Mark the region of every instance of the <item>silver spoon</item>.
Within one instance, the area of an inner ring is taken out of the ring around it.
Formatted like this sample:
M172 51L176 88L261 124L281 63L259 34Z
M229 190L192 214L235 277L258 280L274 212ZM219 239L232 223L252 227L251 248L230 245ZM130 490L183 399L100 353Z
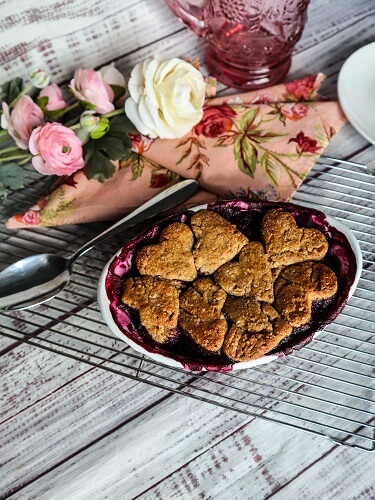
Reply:
M25 258L11 265L0 273L0 310L15 310L26 309L51 299L63 289L69 281L72 271L72 266L76 259L80 257L96 245L111 237L121 231L159 213L171 208L189 197L198 188L198 182L189 179L181 182L165 190L113 225L77 250L71 257L67 258L50 254L40 254Z

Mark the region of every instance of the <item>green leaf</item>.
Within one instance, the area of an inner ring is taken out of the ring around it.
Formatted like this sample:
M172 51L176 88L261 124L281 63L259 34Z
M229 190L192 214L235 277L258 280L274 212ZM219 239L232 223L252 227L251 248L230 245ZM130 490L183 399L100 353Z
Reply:
M321 119L316 123L315 128L315 137L318 142L321 146L323 149L327 146L329 142L329 138L327 134L327 131Z
M18 77L15 78L5 83L1 86L2 91L5 95L4 96L4 100L10 103L15 99L16 99L23 89L23 79Z
M236 161L237 159L238 167L244 174L251 176L253 179L258 161L258 156L256 148L243 136L238 136L234 144L234 154Z
M132 152L129 158L128 164L131 168L132 172L132 176L131 181L134 181L139 178L142 174L144 167L144 158L142 157L138 154L134 152Z
M268 151L265 151L261 158L260 164L263 172L271 181L276 187L280 181L281 171L281 167L280 163L275 156Z
M94 179L102 183L107 179L113 177L116 169L114 164L104 155L98 150L88 151L85 157L85 163L84 172L86 176L89 180Z
M6 188L17 190L23 187L23 181L25 173L24 170L15 163L8 163L6 164L0 164L0 182L1 186L0 191L0 197L4 197L6 194Z
M118 85L110 85L114 93L114 101L116 101L125 94L125 90L127 90L123 87Z
M254 141L259 143L264 142L268 142L278 138L281 137L288 135L289 134L284 134L263 130L257 129L253 129L248 135L249 138Z
M253 123L259 111L259 108L253 108L255 109L251 109L242 115L240 122L240 131L244 133L248 131L249 126Z
M125 134L130 133L138 133L137 129L135 127L131 121L129 120L125 114L121 115L116 116L110 120L110 131L117 132L121 132Z
M97 149L101 150L101 151L105 152L107 157L112 160L118 160L123 159L126 155L128 150L125 146L122 139L117 138L112 136L111 137L109 132L107 135L100 139L96 140L97 145Z
M3 198L5 198L7 194L6 187L5 189L4 183L3 185L0 181L0 199Z
M40 97L37 99L37 103L39 107L43 110L48 103L49 99L47 96L43 96L45 97Z

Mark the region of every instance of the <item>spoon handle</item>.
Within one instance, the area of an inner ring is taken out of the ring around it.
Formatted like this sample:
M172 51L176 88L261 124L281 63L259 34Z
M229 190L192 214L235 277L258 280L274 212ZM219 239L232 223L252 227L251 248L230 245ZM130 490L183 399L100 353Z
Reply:
M72 265L74 261L88 251L93 247L123 230L159 213L171 208L179 203L183 201L195 192L198 186L198 182L192 179L187 179L172 186L154 197L126 216L91 240L85 244L72 255L69 260L69 264Z

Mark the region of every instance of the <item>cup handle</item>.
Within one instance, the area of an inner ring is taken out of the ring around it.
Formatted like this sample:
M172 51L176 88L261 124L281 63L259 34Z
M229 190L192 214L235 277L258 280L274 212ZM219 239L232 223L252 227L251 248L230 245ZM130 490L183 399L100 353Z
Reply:
M207 0L164 0L167 5L178 18L178 19L184 23L194 32L199 36L205 37L207 33L207 27L204 21L204 10L203 8Z

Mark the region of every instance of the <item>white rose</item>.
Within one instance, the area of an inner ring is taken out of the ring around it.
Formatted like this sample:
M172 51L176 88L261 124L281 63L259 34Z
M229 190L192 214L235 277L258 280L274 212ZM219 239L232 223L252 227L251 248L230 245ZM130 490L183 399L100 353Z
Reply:
M98 71L100 71L103 81L109 85L112 86L112 85L126 88L126 84L125 79L121 72L116 69L114 64L113 62L109 65L104 66Z
M153 138L159 137L165 139L171 139L181 137L190 131L192 127L202 119L205 96L205 83L202 74L189 63L177 58L164 60L156 56L134 66L128 84L130 96L125 103L125 112L140 133Z

